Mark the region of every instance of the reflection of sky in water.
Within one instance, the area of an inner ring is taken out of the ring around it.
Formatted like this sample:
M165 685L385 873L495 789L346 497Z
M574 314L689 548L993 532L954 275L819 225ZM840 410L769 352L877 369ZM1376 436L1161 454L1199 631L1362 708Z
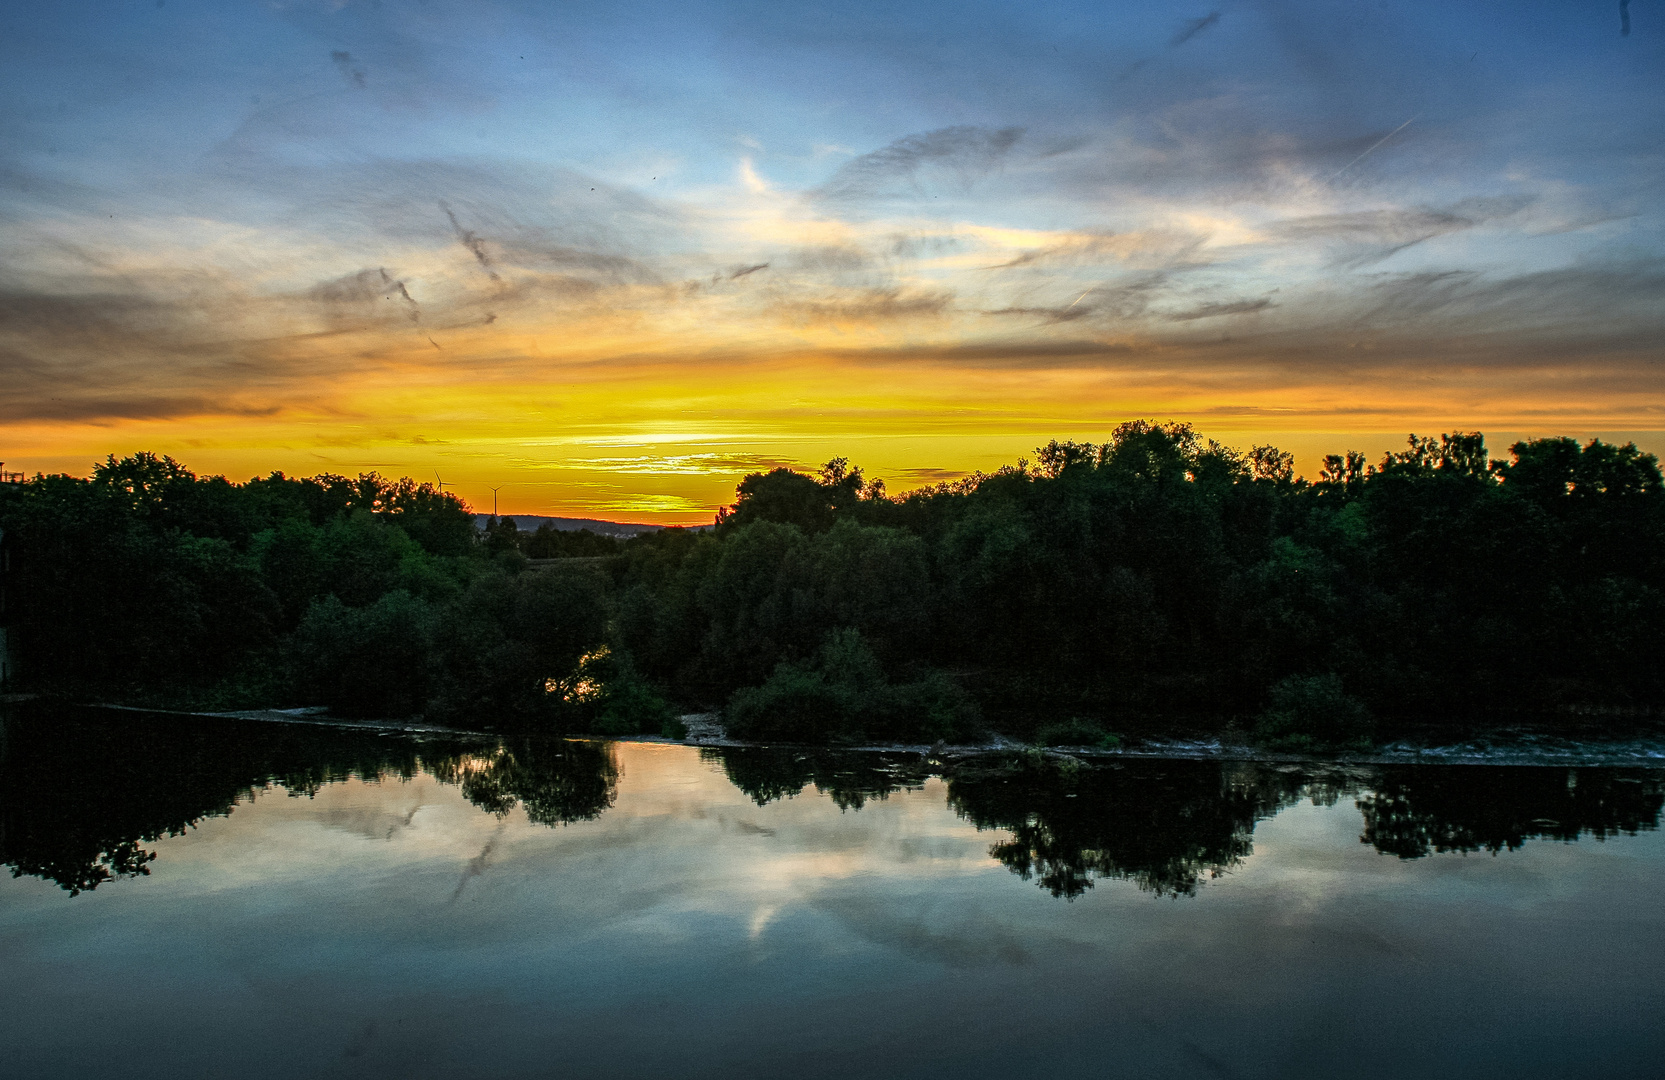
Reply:
M1110 879L1068 904L1018 879L987 856L997 832L978 832L947 808L942 780L845 812L814 791L759 807L689 748L621 744L618 803L596 820L552 828L483 813L434 778L325 784L312 799L272 791L161 843L149 879L113 882L73 899L38 878L0 881L0 1002L14 1075L697 1075L1051 1075L1058 1071L1220 1076L1586 1075L1645 1072L1662 1007L1664 845L1656 831L1603 843L1528 842L1521 851L1400 861L1359 843L1360 817L1349 798L1329 808L1300 803L1255 827L1253 856L1186 899L1163 899Z

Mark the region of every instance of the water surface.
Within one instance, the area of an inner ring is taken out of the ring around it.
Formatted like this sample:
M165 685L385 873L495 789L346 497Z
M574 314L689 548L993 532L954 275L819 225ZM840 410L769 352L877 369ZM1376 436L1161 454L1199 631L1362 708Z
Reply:
M1154 759L1076 771L1014 760L941 768L916 758L583 742L415 738L331 729L36 711L7 720L0 773L0 905L0 997L8 1076L1062 1076L1657 1076L1665 1016L1665 847L1658 832L1662 773L1646 769L1408 766L1344 769Z

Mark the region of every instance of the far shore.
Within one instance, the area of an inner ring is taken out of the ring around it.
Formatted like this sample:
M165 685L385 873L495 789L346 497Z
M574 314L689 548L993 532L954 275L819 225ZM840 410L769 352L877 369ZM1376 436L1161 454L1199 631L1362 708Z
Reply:
M1301 764L1362 765L1444 764L1517 766L1638 767L1665 768L1665 729L1628 739L1579 738L1524 726L1491 731L1482 737L1438 745L1399 740L1362 752L1296 753L1266 750L1249 742L1217 738L1134 738L1117 747L1037 746L995 734L986 742L967 744L874 743L853 745L801 744L777 741L757 742L729 738L715 713L690 713L681 718L689 733L683 740L648 734L617 736L566 734L557 737L583 741L605 741L717 748L792 748L815 752L914 754L949 765L972 758L1023 753L1089 764L1108 764L1120 759L1186 759ZM357 729L400 734L500 738L504 733L427 723L417 719L358 720L331 716L324 707L218 711L184 711L100 703L82 703L84 707L113 711ZM11 695L9 700L30 700L34 695Z

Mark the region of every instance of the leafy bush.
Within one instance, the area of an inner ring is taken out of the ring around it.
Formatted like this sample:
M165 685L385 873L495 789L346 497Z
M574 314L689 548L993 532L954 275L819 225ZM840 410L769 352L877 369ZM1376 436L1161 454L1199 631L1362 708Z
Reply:
M981 713L974 699L945 673L933 671L918 679L907 683L889 685L872 705L868 727L872 734L901 742L928 743L972 738L980 727Z
M856 709L848 687L830 684L822 673L801 664L783 663L762 686L738 689L730 699L726 718L729 735L746 739L783 739L802 742L855 741L858 733L853 724Z
M435 665L434 644L436 613L430 605L399 589L362 608L350 608L332 594L312 604L293 637L293 653L302 684L335 713L349 717L403 717L423 712L427 702Z
M494 570L480 573L457 602L449 606L440 639L445 675L429 711L433 718L511 726L581 730L594 716L599 677L585 667L603 654L596 650L606 631L605 582L593 567L577 566L514 574Z
M1033 741L1042 746L1070 746L1108 748L1119 745L1121 739L1106 730L1099 723L1085 718L1076 717L1044 725L1037 730Z
M1366 707L1345 692L1340 678L1332 673L1308 677L1294 676L1283 679L1272 687L1270 705L1261 715L1255 729L1258 739L1267 747L1300 751L1325 748L1360 748L1367 745L1372 729L1371 717Z
M599 710L591 727L597 734L622 735L650 733L678 739L686 737L686 729L681 723L676 710L653 685L641 676L626 656L621 656L611 665L612 670L603 683Z
M889 684L878 661L858 631L847 628L829 634L814 663L781 663L763 685L739 689L731 698L727 716L729 734L740 738L853 743L869 738L931 742L962 736L975 729L979 716L974 701L947 676L933 672L909 683Z

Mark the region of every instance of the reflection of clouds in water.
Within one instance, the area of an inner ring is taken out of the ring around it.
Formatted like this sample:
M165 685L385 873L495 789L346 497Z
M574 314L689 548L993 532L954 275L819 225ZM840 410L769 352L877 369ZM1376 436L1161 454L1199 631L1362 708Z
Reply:
M1055 899L1014 879L1009 870L1076 867L1067 877L1100 887L1064 890L1090 908L1148 901L1133 885L1183 895L1192 874L1205 886L1181 904L1274 904L1293 924L1325 919L1337 950L1386 956L1402 939L1375 928L1367 934L1336 921L1346 897L1448 880L1456 887L1475 873L1449 858L1402 861L1358 843L1362 821L1352 793L1389 778L1367 769L1313 778L1298 770L1197 762L1127 763L1061 795L1041 778L958 780L953 808L945 782L935 777L845 810L815 783L915 782L913 775L829 765L795 797L757 803L690 747L626 743L615 746L617 772L624 776L614 806L594 818L551 829L516 807L499 818L467 800L464 789L421 775L410 781L324 783L308 798L285 798L279 788L260 792L229 819L206 819L186 836L167 839L146 889L185 897L241 884L380 898L332 914L341 925L371 926L378 905L404 903L388 889L450 895L451 932L479 942L512 941L529 908L573 934L629 931L644 941L684 941L696 925L764 947L759 955L852 937L915 959L961 967L1024 962L1039 947L1001 908ZM1528 838L1569 820L1568 829L1646 827L1660 802L1647 783L1591 774L1577 785L1499 781L1484 807L1508 812L1468 821L1462 775L1426 768L1394 777L1398 845L1423 836L1467 836L1480 823L1518 820ZM1525 882L1550 855L1531 861L1511 856L1485 874ZM939 906L941 896L984 894L994 905ZM532 755L521 764L534 771L568 762ZM400 931L420 936L430 923L422 916ZM586 756L612 773L614 756Z
M1390 779L1401 845L1442 822L1438 837L1467 836L1489 821L1535 829L1645 826L1658 816L1650 776L1531 770L1482 804L1499 813L1466 820L1473 774L1353 770L1313 784L1303 768L1130 761L1107 777L1121 790L1157 781L1191 792L1256 795L1215 825L1254 829L1254 854L1192 898L1157 900L1127 881L1109 880L1067 904L1016 878L986 853L1008 830L977 831L954 814L940 779L847 809L814 788L759 806L687 746L622 744L617 802L599 817L549 828L517 809L500 818L467 801L458 784L322 782L307 799L265 789L233 813L161 842L156 874L71 901L43 881L0 879L0 936L10 943L5 1001L27 1047L36 1030L105 1056L145 1013L206 1010L213 1023L151 1026L153 1050L178 1072L218 1074L193 1056L236 1052L278 1063L300 1042L323 1056L307 1076L350 1058L365 1075L544 1075L554 1061L572 1075L680 1075L719 1061L726 1075L1021 1074L1107 1060L1138 1075L1333 1075L1337 1040L1358 1039L1386 1076L1465 1071L1414 1068L1420 1047L1458 1048L1494 1070L1537 1032L1587 1054L1565 1030L1594 1015L1646 1028L1633 1009L1657 984L1658 881L1665 841L1657 832L1601 844L1533 842L1495 857L1393 858L1364 843L1353 781ZM1095 798L1080 776L1055 804L1041 785L1005 807L1052 820L1055 839L1109 842L1118 830L1134 841L1118 858L1208 833L1172 827L1167 808L1208 819L1210 803L1152 794ZM1547 1003L1569 1023L1525 1030L1508 1020ZM91 1008L116 1021L64 1037L64 1019ZM415 803L423 808L388 843L381 832Z
M780 913L782 908L781 904L776 903L761 905L754 911L747 925L747 936L753 941L760 939L764 932Z
M410 827L423 804L418 802L403 814L382 807L358 806L326 809L317 815L317 820L327 828L339 829L371 839L392 840L396 834Z
M479 853L468 861L454 891L449 899L454 903L459 899L470 880L483 874L500 838L503 826L500 821L498 832L486 841Z
M834 918L856 936L883 948L892 949L910 958L957 968L975 967L993 964L1028 964L1032 958L1011 926L978 914L968 916L943 915L943 906L926 899L912 903L876 900L870 896L839 891L817 897L807 905Z

